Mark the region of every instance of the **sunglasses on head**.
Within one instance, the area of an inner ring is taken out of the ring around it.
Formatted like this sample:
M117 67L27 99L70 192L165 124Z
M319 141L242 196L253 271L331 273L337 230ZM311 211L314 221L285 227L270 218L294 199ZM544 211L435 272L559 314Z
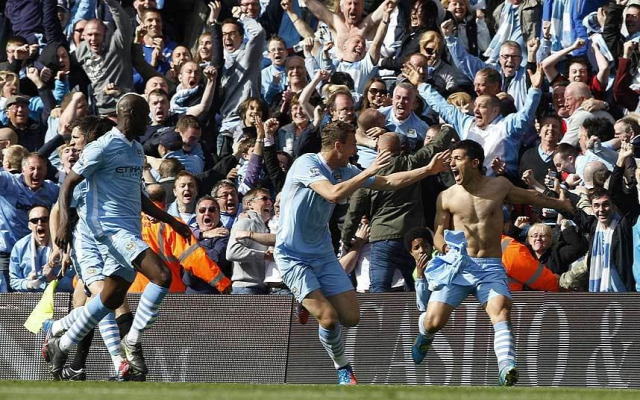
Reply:
M29 220L32 224L36 224L39 222L45 223L49 222L49 217L47 216L43 217L38 217L30 219Z
M214 206L211 206L207 207L201 207L197 210L200 214L204 214L206 212L215 213L219 211L220 210L216 207Z

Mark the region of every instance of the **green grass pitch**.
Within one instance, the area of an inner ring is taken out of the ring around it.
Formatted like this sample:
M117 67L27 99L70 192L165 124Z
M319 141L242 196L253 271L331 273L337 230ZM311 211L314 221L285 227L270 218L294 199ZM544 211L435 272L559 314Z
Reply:
M569 399L582 400L599 400L636 399L640 398L640 390L564 388L534 388L516 387L510 388L488 387L391 386L381 386L363 385L355 387L340 387L336 385L264 385L230 384L168 383L69 382L18 381L0 381L0 399L23 400L129 400L169 400L196 399L235 400L239 399L262 400L331 400L335 399L364 400L415 400L438 399L464 400L493 399L518 400L540 399L559 400Z

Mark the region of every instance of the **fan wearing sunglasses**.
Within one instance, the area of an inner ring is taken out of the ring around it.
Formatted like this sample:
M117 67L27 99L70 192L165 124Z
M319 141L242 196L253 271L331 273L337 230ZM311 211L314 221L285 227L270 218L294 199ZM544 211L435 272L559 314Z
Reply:
M196 213L196 218L198 230L196 236L198 239L198 243L206 252L208 257L216 263L227 278L231 278L232 274L232 263L226 259L226 250L229 240L229 230L221 223L220 207L216 198L206 195L199 199L195 207ZM187 287L186 294L215 294L219 292L206 282L189 271L185 271L182 278L183 282Z
M42 292L51 281L55 279L60 267L51 268L48 264L48 256L51 251L51 240L49 226L49 209L44 206L35 206L28 212L28 227L31 233L19 240L12 249L9 268L10 274L10 285L13 290L19 292ZM59 282L57 291L73 292L72 279L74 274L73 269L69 269L66 275Z
M429 79L433 82L433 86L441 93L446 93L455 87L470 83L456 71L457 70L442 59L444 45L444 41L441 35L435 31L428 31L423 33L420 39L420 52L426 59L426 67L424 67L424 71Z

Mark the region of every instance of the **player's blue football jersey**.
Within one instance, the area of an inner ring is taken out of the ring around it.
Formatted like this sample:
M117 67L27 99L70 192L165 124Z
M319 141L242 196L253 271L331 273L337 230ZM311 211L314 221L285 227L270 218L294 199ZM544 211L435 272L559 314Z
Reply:
M141 229L140 215L141 211L141 186L144 163L144 154L142 145L136 141L129 141L116 127L111 131L86 146L80 158L73 168L74 172L83 176L87 181L88 189L85 196L86 206L86 217L88 224L97 235L102 235L104 229L124 229L131 232L139 233Z
M305 154L296 159L288 173L282 192L281 198L279 227L276 238L276 247L284 254L299 257L333 254L330 234L328 224L335 205L327 200L310 188L311 184L323 180L328 180L334 185L352 178L361 172L357 167L350 165L332 170L320 154ZM371 177L363 186L368 186L372 184L375 178Z

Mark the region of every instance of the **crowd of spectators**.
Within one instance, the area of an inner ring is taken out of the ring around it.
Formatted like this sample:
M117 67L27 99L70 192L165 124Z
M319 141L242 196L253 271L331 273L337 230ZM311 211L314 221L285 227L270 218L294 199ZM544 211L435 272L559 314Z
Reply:
M288 294L272 254L279 217L280 192L291 164L302 154L320 151L324 125L338 120L356 127L357 152L351 162L365 169L383 149L395 158L380 174L418 168L459 139L479 141L485 151L485 175L506 177L516 185L556 198L563 189L575 205L574 213L504 204L503 262L513 290L632 292L640 286L640 208L635 157L640 157L640 48L640 0L596 0L589 2L550 0L388 0L378 2L301 0L3 0L1 6L0 44L5 51L0 58L0 160L0 291L42 291L59 273L49 222L61 183L80 155L78 143L90 118L115 121L116 102L124 93L137 92L147 100L150 110L148 130L140 138L147 160L143 176L149 198L190 227L198 244L198 253L150 217L142 216L144 236L173 270L172 292L219 293L216 284L225 277L231 280L233 294ZM346 204L337 204L330 225L335 252L359 292L413 291L415 261L404 235L416 228L433 228L437 194L455 183L450 172L446 171L398 191L382 193L360 188ZM59 290L73 290L73 269L60 278ZM141 291L145 282L136 282L131 291Z

